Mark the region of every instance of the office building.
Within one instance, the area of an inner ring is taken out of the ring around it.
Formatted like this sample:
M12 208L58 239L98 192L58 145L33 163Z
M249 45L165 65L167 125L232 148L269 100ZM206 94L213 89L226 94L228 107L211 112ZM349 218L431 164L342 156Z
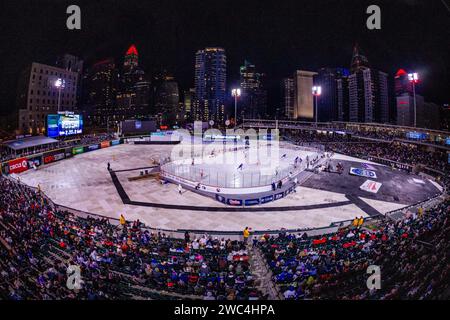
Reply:
M367 58L361 53L359 48L356 44L353 51L353 55L351 65L352 74L348 77L349 95L349 121L354 122L363 122L372 123L370 122L387 123L389 120L389 108L388 85L388 74L374 69L369 66Z
M288 119L294 119L294 99L295 93L294 86L294 82L293 78L285 78L282 83L283 97L284 112L284 116Z
M226 89L226 56L224 48L213 47L210 47L197 51L195 57L195 89L194 120L202 120L204 121L213 120L220 123L224 123L225 111Z
M321 94L317 99L318 122L323 122L336 121L344 118L345 110L345 100L346 92L345 83L346 79L349 75L349 71L344 68L320 68L314 78L314 85L321 86Z
M312 92L312 88L314 84L313 77L317 74L316 72L301 70L297 70L294 75L293 79L294 85L294 107L293 118L301 120L314 120L315 115L314 112L314 104Z
M155 100L155 107L160 124L167 125L173 125L183 117L180 115L179 104L180 101L179 96L179 91L178 84L172 76L166 76L162 82L159 86L156 91Z
M17 102L19 109L19 131L24 134L45 134L46 130L46 119L48 114L54 114L60 111L74 111L77 104L77 87L79 74L76 72L57 67L35 62L22 72L19 78ZM57 80L60 87L56 86Z
M85 73L83 83L83 93L84 99L83 108L86 113L87 124L90 125L104 127L108 118L110 117L114 120L115 113L118 73L114 60L115 59L109 58L97 62L88 70Z
M245 59L244 65L240 67L240 81L241 95L239 105L238 116L251 119L264 117L267 112L267 92L264 87L264 81L265 75L256 71L255 65Z

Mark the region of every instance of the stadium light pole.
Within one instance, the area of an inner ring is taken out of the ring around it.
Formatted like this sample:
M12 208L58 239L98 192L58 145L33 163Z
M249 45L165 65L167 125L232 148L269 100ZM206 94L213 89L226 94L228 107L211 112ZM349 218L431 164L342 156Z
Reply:
M318 115L317 100L318 98L321 94L321 86L313 86L312 89L312 93L314 97L314 101L315 115L315 122L317 128L318 119Z
M236 129L237 123L237 100L238 98L241 94L241 89L239 88L234 88L236 89L232 89L232 96L234 97L235 103L235 124L234 129Z
M414 115L414 127L416 127L417 123L416 124L417 119L416 114L416 97L415 88L415 84L418 83L419 78L418 73L409 73L408 75L408 79L412 84L413 91Z
M60 78L59 78L55 81L54 85L58 90L58 102L57 109L58 113L60 111L61 95L61 91L64 86L64 81Z

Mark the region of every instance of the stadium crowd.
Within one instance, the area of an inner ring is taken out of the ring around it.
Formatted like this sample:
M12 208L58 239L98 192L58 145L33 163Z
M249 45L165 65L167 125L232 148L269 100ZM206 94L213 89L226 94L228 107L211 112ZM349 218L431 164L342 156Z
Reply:
M396 142L386 143L372 143L368 142L350 143L334 143L334 142L327 145L327 149L336 152L363 158L372 157L385 159L413 166L418 165L423 165L430 168L444 172L450 170L450 166L447 162L447 154L438 151L434 152L424 151L420 149L415 145Z
M418 129L414 132L412 128L402 128L393 126L389 127L356 126L353 126L352 123L345 123L333 122L325 124L321 124L317 127L310 123L305 122L303 123L283 123L282 121L278 123L278 128L284 131L301 131L305 132L318 130L324 132L326 131L331 132L331 131L343 133L356 137L361 137L384 141L403 140L414 142L424 142L428 144L439 145L446 145L446 138L450 138L450 135L444 133L440 136L434 137L434 139L430 139L426 129ZM275 122L270 123L258 122L250 122L246 121L245 123L246 127L262 128L273 127L275 126ZM408 135L408 133L425 133L427 138L422 140Z
M273 279L280 287L286 299L448 299L450 295L450 235L449 200L429 210L409 214L404 220L392 221L387 219L376 224L367 226L352 226L334 233L310 238L306 236L281 233L275 237L265 235L256 243L263 251L273 273ZM366 271L369 265L379 266L381 271L381 285L379 291L375 288L368 289L367 282L369 275Z
M164 234L151 232L138 221L131 223L122 221L120 225L113 225L104 219L82 218L69 213L55 210L40 193L7 178L0 177L0 298L17 299L120 299L146 296L148 289L164 293L173 293L186 297L195 296L209 300L233 300L258 299L262 296L253 286L254 280L250 271L247 251L242 242L214 238L206 235L191 240L188 233L184 240L170 238ZM80 265L82 282L80 290L72 290L66 285L68 265Z
M128 222L122 217L119 224L112 224L109 220L78 216L68 212L58 210L37 191L5 177L0 178L0 299L134 299L138 298L161 299L249 300L266 298L257 288L250 267L247 241L241 242L215 238L207 235L192 239L188 233L184 239L171 238L165 234L152 232L138 221ZM431 209L408 213L405 219L397 221L386 219L367 224L359 224L339 230L335 233L312 237L305 234L297 235L281 232L276 236L264 235L254 241L254 245L261 250L273 274L272 280L286 299L450 299L450 241L449 199ZM420 164L446 173L450 169L445 155L438 152L432 153L424 151L415 145L398 142L370 142L345 135L318 134L307 131L299 131L289 136L289 140L299 144L324 144L326 150L363 158L375 157L413 165ZM60 147L92 144L112 139L111 135L94 135L75 140L60 140ZM381 266L381 289L368 289L366 282L368 275L366 271L369 265ZM80 270L80 288L70 289L67 282L70 271L69 266L78 266ZM443 181L448 187L450 180L446 176Z
M286 135L290 141L296 144L306 145L323 144L326 151L331 151L348 155L367 159L369 157L380 158L411 165L412 166L419 165L423 165L430 168L444 172L450 171L450 166L447 160L447 153L436 150L434 153L420 148L417 144L405 143L399 141L383 142L376 142L368 140L363 140L357 137L337 134L322 134L312 131L296 131Z

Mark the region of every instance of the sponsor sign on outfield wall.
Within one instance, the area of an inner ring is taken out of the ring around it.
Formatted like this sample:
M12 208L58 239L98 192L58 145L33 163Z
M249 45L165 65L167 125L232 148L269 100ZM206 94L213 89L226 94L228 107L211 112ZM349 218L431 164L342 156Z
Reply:
M50 154L44 155L43 161L45 165L46 164L61 160L65 158L65 153L61 152L59 153L54 154Z
M84 147L74 147L72 150L72 154L77 155L75 154L80 154L84 152Z
M28 170L28 162L26 158L17 158L19 159L12 160L8 162L9 170L9 172L10 174L15 173L20 173L25 171Z
M106 148L110 146L110 142L108 141L104 141L100 143L101 147L102 148Z
M92 151L97 150L99 149L99 145L97 144L95 145L91 145L86 148L88 149L84 151Z
M39 166L40 166L42 161L41 155L37 157L29 158L28 161L30 169L32 167L34 166L32 165Z

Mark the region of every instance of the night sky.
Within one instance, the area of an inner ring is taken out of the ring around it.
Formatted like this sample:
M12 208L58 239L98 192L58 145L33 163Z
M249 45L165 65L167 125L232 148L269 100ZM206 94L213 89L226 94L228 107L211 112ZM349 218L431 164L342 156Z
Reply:
M124 53L131 43L135 43L139 52L141 66L149 73L164 68L175 76L183 90L194 85L194 57L195 51L206 46L220 46L226 49L228 62L228 85L235 83L239 77L239 67L246 58L255 64L259 71L267 73L270 108L280 107L280 83L282 78L290 75L297 69L314 70L326 66L338 66L349 67L353 44L357 41L373 67L389 73L392 77L398 68L419 72L423 80L417 90L424 95L426 100L438 103L448 103L450 99L450 13L441 0L391 0L387 1L341 0L252 1L248 0L235 1L215 0L202 1L140 0L38 1L2 0L0 4L0 105L3 115L17 108L15 104L18 73L33 61L48 63L54 63L56 55L67 52L82 57L87 65L106 57L114 57L119 64ZM80 5L82 13L82 30L69 32L66 27L66 7L71 4ZM366 28L366 7L374 3L381 7L382 29L371 31Z

